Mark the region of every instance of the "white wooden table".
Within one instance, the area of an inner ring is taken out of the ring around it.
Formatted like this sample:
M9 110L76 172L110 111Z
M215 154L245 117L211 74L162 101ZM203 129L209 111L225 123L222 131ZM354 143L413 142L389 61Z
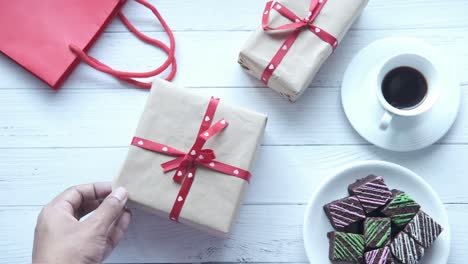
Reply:
M252 30L259 25L264 2L259 0L161 0L153 1L175 32L179 70L175 82L192 88L204 95L218 95L227 100L269 115L269 123L250 189L231 237L220 239L149 214L135 211L133 223L125 238L107 261L111 263L226 262L273 262L302 263L307 262L303 247L301 229L305 204L319 182L336 168L350 162L371 159L391 161L413 169L432 185L446 205L452 229L452 249L449 263L468 263L468 111L468 0L425 1L421 0L372 0L333 56L328 60L307 91L297 103L291 104L243 72L236 62L239 49ZM0 56L0 263L30 263L33 232L37 214L45 203L67 186L94 181L110 181L119 170L147 95L146 91L129 88L83 64L79 66L59 92L54 92L14 63ZM424 150L411 153L393 153L379 149L365 142L348 124L340 105L340 85L344 70L357 51L375 40L390 36L408 36L423 39L453 56L461 81L463 102L459 117L450 132L436 144ZM93 48L90 53L118 69L145 70L160 64L165 58L162 52L141 43L118 21L114 21ZM151 14L130 1L124 11L138 28L160 39L166 37Z

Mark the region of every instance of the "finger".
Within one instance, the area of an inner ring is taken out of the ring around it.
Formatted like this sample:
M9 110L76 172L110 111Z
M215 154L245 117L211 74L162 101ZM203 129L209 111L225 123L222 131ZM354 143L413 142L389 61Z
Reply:
M51 205L59 207L64 209L71 214L75 215L75 212L79 209L83 202L93 200L104 199L111 191L111 183L88 183L90 184L85 184L71 187L67 189L52 200Z
M122 187L118 187L109 195L86 221L89 221L97 224L101 231L107 232L112 223L121 215L123 211L128 198L128 194L126 190Z
M104 256L106 258L110 255L112 251L118 244L124 235L127 231L132 217L131 213L129 210L125 210L121 216L114 222L108 231L107 238L108 236L106 248Z

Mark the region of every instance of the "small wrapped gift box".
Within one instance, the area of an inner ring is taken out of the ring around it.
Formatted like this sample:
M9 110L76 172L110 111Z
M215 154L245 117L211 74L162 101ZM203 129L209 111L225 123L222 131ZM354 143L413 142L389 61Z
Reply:
M262 20L262 26L251 35L240 52L238 62L246 71L263 82L272 89L278 92L291 101L296 101L308 86L321 66L336 48L353 22L359 15L369 0L283 0L279 1L267 1Z
M219 235L228 234L240 206L250 178L250 172L264 133L267 116L228 104L218 98L202 96L189 89L183 88L162 80L156 80L153 85L121 172L114 181L114 187L123 186L128 190L130 202L176 221Z

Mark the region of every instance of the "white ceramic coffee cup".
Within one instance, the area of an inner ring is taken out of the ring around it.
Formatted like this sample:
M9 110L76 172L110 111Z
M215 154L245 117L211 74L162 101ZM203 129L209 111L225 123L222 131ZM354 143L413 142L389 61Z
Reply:
M384 110L384 114L383 114L378 127L382 130L386 130L389 126L394 118L402 118L420 115L427 111L435 104L440 94L439 76L435 66L426 58L418 54L406 53L393 56L387 59L380 68L377 75L376 86L376 93L379 101ZM398 67L410 67L416 69L423 75L427 82L427 92L422 101L413 107L400 109L395 107L388 103L384 97L382 90L382 82L387 73Z

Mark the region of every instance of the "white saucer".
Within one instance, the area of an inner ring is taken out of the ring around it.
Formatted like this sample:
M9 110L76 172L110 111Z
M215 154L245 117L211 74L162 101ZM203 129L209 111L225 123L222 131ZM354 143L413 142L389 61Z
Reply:
M431 248L427 250L420 264L436 264L447 263L449 257L450 247L450 227L448 217L444 206L438 196L430 186L420 177L413 172L401 166L391 163L379 161L365 161L351 164L341 169L326 179L321 184L308 203L305 214L303 230L303 235L305 250L309 260L312 263L331 263L328 258L329 243L327 236L327 232L334 230L323 210L323 205L332 201L349 195L347 191L347 186L359 179L371 174L383 176L386 183L390 189L398 189L404 191L414 198L416 202L420 204L422 209L440 224L444 229Z
M341 92L343 108L350 123L361 136L373 144L382 148L394 151L413 151L429 146L441 138L451 127L457 115L460 103L460 87L454 69L447 61L442 53L422 40L403 38L388 38L374 42L360 51L350 63L344 75ZM442 78L441 83L445 88L435 105L428 111L418 116L401 118L396 116L386 131L379 130L379 123L384 111L376 96L375 77L381 64L389 57L402 53L415 53L425 57L433 63Z

